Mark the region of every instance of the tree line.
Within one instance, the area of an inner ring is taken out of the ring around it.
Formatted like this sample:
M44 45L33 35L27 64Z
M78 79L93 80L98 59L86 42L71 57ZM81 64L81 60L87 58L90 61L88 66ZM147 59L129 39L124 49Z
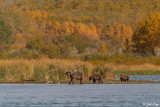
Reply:
M154 14L157 11L159 11L159 4L158 0L138 0L94 0L39 0L0 0L0 39L1 43L0 48L0 57L36 58L46 56L52 58L58 57L59 58L67 58L65 57L77 58L86 57L90 55L100 56L121 54L134 53L135 55L142 56L156 55L156 49L158 49L159 40L158 36L159 34L158 30L159 22L159 13ZM148 14L152 12L153 14Z

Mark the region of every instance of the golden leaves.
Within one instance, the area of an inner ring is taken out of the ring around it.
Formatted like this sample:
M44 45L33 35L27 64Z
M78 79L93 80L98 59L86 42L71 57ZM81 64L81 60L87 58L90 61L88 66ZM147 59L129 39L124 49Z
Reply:
M146 18L145 18L139 22L137 29L134 33L133 38L133 42L134 42L133 46L136 52L139 52L141 54L149 55L150 54L155 55L154 51L155 47L160 45L160 41L159 43L160 37L156 35L160 35L160 13L152 14L152 13Z

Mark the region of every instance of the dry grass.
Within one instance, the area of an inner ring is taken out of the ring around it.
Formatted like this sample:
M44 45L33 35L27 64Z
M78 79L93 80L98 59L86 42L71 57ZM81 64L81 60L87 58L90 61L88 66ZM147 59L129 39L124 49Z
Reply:
M60 81L61 80L67 79L65 76L65 72L72 69L79 69L83 70L86 76L86 78L90 75L95 67L91 64L87 62L84 62L76 60L66 60L54 59L42 58L44 59L34 60L15 60L17 59L11 60L0 60L0 81L8 81L6 82L13 81L22 81L26 80L41 81L41 82L48 81L52 81L56 83Z
M41 58L43 59L35 60L26 60L22 59L20 60L16 59L8 60L0 60L0 82L9 82L24 81L28 81L45 82L50 81L54 83L59 83L62 81L68 81L69 78L65 76L65 72L72 69L80 69L84 71L85 75L85 79L88 79L89 76L94 73L97 72L101 73L106 79L114 79L114 75L120 74L123 73L131 75L159 75L160 73L160 66L151 64L135 65L124 65L110 64L106 64L103 66L97 66L90 63L77 60L66 59L55 59Z
M113 64L105 64L105 67L112 69L115 71L160 71L160 66L159 65L155 65L147 63L146 64L136 65L123 65L119 64L121 65Z
M104 65L108 67L108 68L112 68L114 72L115 76L117 74L126 73L124 74L135 75L160 75L160 66L159 65L155 65L147 63L140 65L122 65L108 64Z

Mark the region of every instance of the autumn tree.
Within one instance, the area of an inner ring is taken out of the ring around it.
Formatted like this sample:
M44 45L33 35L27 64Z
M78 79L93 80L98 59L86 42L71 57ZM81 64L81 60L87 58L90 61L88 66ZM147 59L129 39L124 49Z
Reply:
M132 38L133 43L132 48L133 46L133 52L139 55L144 56L155 55L155 47L159 46L160 44L160 13L155 13L157 14L151 14L146 18L145 18L139 22L139 23L135 32L134 33L133 37Z
M102 36L101 35L101 40L105 41L108 48L108 52L111 54L120 53L124 50L125 46L126 39L127 39L129 43L130 43L132 35L133 35L133 32L131 27L126 25L115 22L113 22L107 25L105 25Z
M97 24L97 28L96 26L97 30L97 32L100 38L101 36L102 38L103 32L104 27L103 24Z
M61 24L57 21L51 22L53 21L48 21L46 24L46 31L52 32L53 34L57 36L58 35L61 33L62 33Z
M65 34L69 35L73 33L74 33L74 28L75 24L72 22L67 22L63 23L62 27L63 25L62 30Z
M111 24L109 24L105 26L104 31L104 35L101 36L102 39L107 39L108 38L109 39L113 37L114 33L114 29Z
M100 45L100 49L99 50L100 55L104 56L105 55L107 54L108 50L105 44L101 44L103 45Z
M98 40L99 39L99 35L98 37L96 26L92 23L89 23L88 26L89 29L87 30L90 30L90 34L86 36L90 36L88 38L92 39L93 40ZM86 32L87 32L87 31L86 30Z

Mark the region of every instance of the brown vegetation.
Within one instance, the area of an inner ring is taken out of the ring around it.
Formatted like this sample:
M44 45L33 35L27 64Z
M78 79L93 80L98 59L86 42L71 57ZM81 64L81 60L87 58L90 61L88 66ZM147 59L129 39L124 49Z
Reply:
M85 62L76 60L54 59L42 58L44 59L34 60L19 60L13 59L15 60L0 60L0 82L24 82L22 81L31 82L42 82L46 83L49 81L52 83L67 83L67 81L70 81L70 77L66 77L65 74L66 72L71 70L73 69L80 70L84 72L84 77L83 79L84 83L88 83L88 78L92 75L96 73L100 74L104 77L103 81L105 81L104 83L108 81L115 80L115 75L123 74L134 75L160 75L160 66L156 65L149 64L139 65L123 65L111 64L107 64L103 66L98 66L93 64L89 62ZM77 83L77 81L74 82Z

